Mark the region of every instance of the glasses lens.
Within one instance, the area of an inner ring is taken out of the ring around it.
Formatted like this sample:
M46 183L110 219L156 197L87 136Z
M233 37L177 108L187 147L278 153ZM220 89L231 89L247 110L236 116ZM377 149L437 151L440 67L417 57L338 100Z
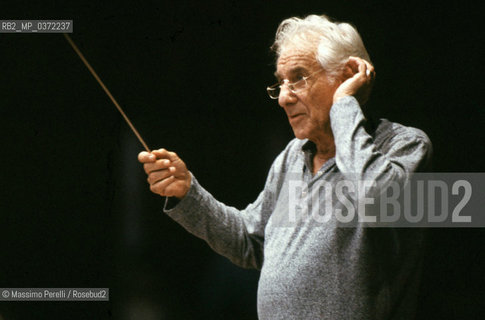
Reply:
M280 88L279 84L276 84L270 87L267 87L267 92L271 99L278 99L280 92Z
M307 84L306 79L302 79L294 83L292 83L290 88L293 92L297 92L302 90L305 89Z

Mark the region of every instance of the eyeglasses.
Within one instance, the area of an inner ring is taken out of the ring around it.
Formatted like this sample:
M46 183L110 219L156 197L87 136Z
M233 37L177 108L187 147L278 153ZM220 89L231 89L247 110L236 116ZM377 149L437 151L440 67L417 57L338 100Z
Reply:
M299 80L295 82L290 83L288 79L285 79L271 86L267 87L267 91L270 98L273 99L278 99L283 85L286 85L291 92L295 94L302 91L307 88L308 84L307 80L314 75L324 70L322 69L319 70L313 73L308 76L303 77Z

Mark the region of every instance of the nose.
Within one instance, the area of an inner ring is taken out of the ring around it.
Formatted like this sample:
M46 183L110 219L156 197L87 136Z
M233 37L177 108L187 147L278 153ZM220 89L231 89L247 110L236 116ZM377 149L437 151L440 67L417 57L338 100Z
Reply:
M296 94L291 91L286 84L286 83L287 82L283 83L281 87L280 92L278 99L278 103L281 107L285 107L292 104L296 103L297 99L297 98Z

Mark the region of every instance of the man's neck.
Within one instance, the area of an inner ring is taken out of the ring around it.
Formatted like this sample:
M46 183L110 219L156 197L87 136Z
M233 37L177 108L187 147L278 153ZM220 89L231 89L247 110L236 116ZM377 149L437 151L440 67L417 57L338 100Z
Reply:
M321 136L319 140L314 141L316 147L316 151L313 158L313 174L316 174L326 161L334 157L335 157L336 151L335 145L334 138L332 134L328 135Z

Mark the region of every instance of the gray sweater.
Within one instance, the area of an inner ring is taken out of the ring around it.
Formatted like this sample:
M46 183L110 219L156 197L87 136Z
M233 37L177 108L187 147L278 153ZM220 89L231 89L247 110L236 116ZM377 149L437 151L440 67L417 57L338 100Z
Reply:
M255 202L240 210L219 202L194 179L187 195L172 208L166 204L164 211L190 232L203 239L217 252L241 267L261 269L258 291L258 315L261 320L284 319L413 319L415 311L424 237L420 229L372 228L359 223L344 228L334 213L349 207L334 198L334 194L325 192L323 186L335 186L341 181L351 179L386 182L406 180L412 172L423 170L429 159L431 144L426 135L420 130L381 120L371 135L365 129L365 119L356 98L346 96L332 106L330 116L336 147L336 156L325 163L315 176L311 169L314 144L306 140L293 139L276 159L271 168L264 188ZM356 198L349 194L348 198L353 202ZM325 220L324 213L331 213Z

